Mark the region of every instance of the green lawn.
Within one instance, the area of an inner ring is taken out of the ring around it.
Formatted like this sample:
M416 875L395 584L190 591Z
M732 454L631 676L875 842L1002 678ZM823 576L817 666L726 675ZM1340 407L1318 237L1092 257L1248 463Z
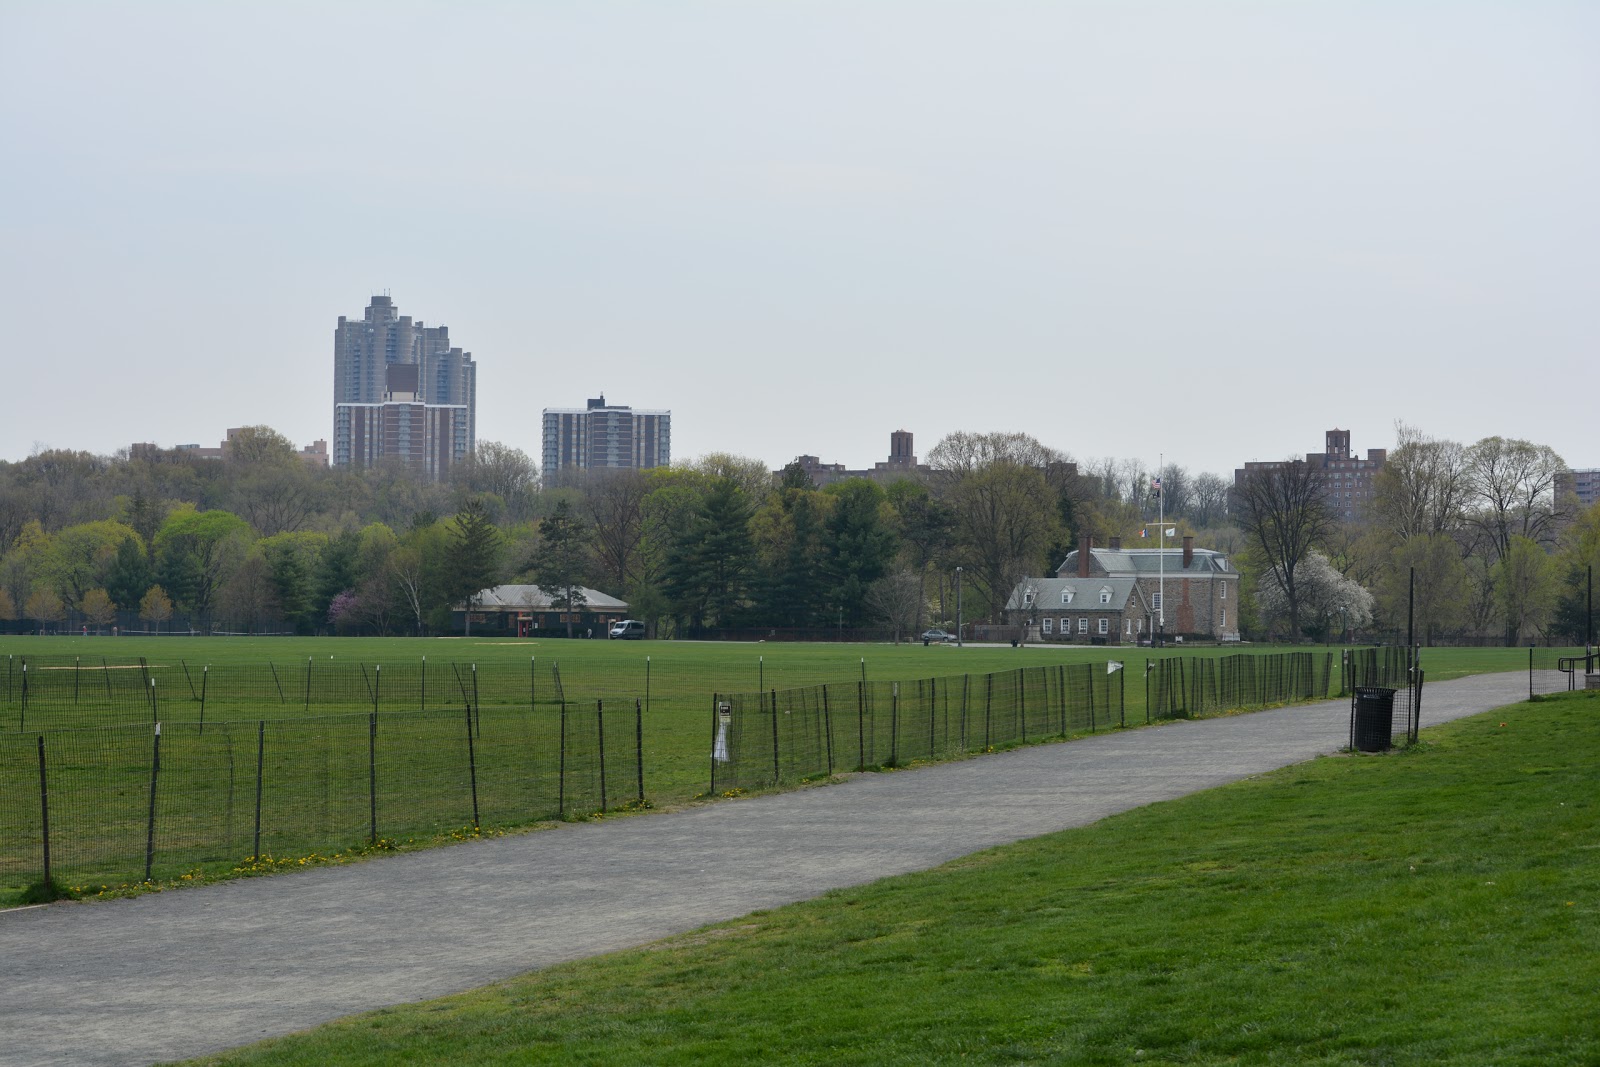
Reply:
M449 689L453 662L516 681L536 662L541 672L559 663L568 700L585 710L604 699L611 769L606 796L613 805L637 795L636 773L617 757L633 750L633 701L643 701L644 794L656 808L686 802L708 790L713 694L796 687L865 677L879 681L974 675L1032 665L1124 660L1128 723L1145 719L1141 664L1152 652L1131 648L842 645L472 639L112 638L12 638L0 644L0 656L78 657L84 667L145 657L161 677L159 715L166 723L168 749L162 791L186 791L182 817L159 814L155 879L225 877L253 853L257 719L299 720L308 713L294 696L305 665L383 664L394 678L427 660L433 687ZM469 757L478 760L482 826L497 830L524 827L555 810L557 729L552 720L484 712L474 753L468 752L459 721L446 715L425 722L386 717L375 746L378 834L403 846L426 845L472 825L473 797L466 774ZM369 837L367 706L357 699L348 707L310 709L313 715L343 714L343 721L269 723L261 851L283 859L347 854ZM66 886L113 892L142 878L148 791L148 729L109 742L107 732L51 735L52 778L65 771L93 789L56 784L53 868ZM30 736L0 737L0 821L10 828L0 838L19 844L0 856L0 905L18 902L39 877L37 758ZM262 700L225 700L212 690L202 736L193 725L199 706L189 698L204 666L261 668L274 663L276 675L261 675ZM1526 649L1425 650L1430 681L1482 670L1526 669ZM95 672L87 671L84 707L32 708L24 725L49 730L92 722ZM588 770L587 786L566 789L568 812L599 808L596 774ZM1282 649L1237 647L1176 649L1167 654L1212 656ZM124 721L149 722L143 704L123 708ZM568 775L593 763L567 762Z
M1600 699L1580 692L1430 729L1419 747L1376 757L1330 757L1047 837L973 855L930 872L898 877L684 935L640 950L557 967L452 998L368 1014L202 1062L231 1064L528 1063L593 1064L918 1064L930 1062L1120 1064L1590 1064L1600 1061L1600 1019L1592 1000L1600 978L1600 804Z

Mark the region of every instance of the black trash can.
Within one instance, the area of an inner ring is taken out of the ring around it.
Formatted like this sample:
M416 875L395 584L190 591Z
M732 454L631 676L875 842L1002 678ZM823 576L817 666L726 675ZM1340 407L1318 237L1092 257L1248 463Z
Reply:
M1374 752L1382 751L1392 747L1393 711L1396 690L1392 688L1369 686L1359 686L1354 689L1355 698L1353 716L1353 746L1357 751Z

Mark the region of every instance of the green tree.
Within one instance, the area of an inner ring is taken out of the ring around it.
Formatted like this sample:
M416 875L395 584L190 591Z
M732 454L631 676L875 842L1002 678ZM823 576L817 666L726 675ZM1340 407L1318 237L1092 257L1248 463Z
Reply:
M94 626L98 632L115 621L118 606L104 588L94 588L85 593L78 608L90 624Z
M569 504L563 499L556 506L555 511L540 523L540 543L533 560L532 576L534 581L550 599L552 605L567 614L567 637L573 637L573 615L587 603L582 583L588 568L589 533L573 516Z
M453 518L451 528L451 569L449 591L450 603L465 602L466 628L470 634L470 616L479 593L500 583L502 536L490 520L482 502L474 498L467 501Z
M709 492L675 539L672 552L664 569L663 584L676 612L695 631L711 625L733 626L746 603L754 557L749 528L750 508L744 492L732 478L720 477L710 483Z
M233 570L245 556L254 538L254 532L244 520L230 512L219 510L201 512L182 508L169 515L156 537L155 549L163 564L158 570L164 582L170 577L180 577L185 583L185 600L191 613L203 622L209 619L218 592Z
M824 567L823 526L838 500L810 488L810 480L801 473L805 487L788 479L752 517L750 528L759 568L760 608L758 614L762 622L785 627L801 628L818 625L832 605L831 584Z
M870 587L886 574L898 546L892 523L893 512L881 487L865 479L850 479L830 486L823 491L836 502L823 523L824 567L837 608L842 609L845 625L860 627L872 617L872 611L865 601Z
M174 604L160 584L150 586L141 599L139 605L139 617L146 622L153 624L157 633L161 631L162 624L171 619L174 613Z
M61 598L52 588L41 587L34 590L28 598L25 608L25 616L36 621L42 630L47 622L60 623L66 616L66 607Z
M319 618L314 581L322 552L329 540L322 533L283 533L263 539L258 545L268 566L274 601L283 620L296 634L309 635L316 632Z
M1506 631L1507 645L1515 645L1547 623L1555 605L1556 587L1551 560L1540 546L1529 538L1513 535L1506 555L1496 567L1495 583Z
M105 574L106 590L114 602L120 607L131 610L135 608L141 595L151 585L152 573L145 550L137 537L127 537L117 545L116 554Z
M1415 534L1393 550L1393 565L1386 574L1383 601L1390 624L1399 627L1413 622L1419 642L1431 646L1439 636L1461 624L1468 594L1468 573L1457 542L1449 534L1441 533ZM1414 594L1412 588L1412 573L1416 575Z

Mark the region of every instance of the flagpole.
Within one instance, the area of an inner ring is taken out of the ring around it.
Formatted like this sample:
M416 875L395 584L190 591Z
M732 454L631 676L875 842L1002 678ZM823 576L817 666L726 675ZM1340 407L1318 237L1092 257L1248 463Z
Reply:
M1157 479L1158 515L1158 597L1160 604L1158 611L1158 623L1159 643L1164 645L1165 626L1164 621L1165 604L1164 585L1164 563L1165 559L1164 546L1165 531L1164 518L1164 493L1160 482L1164 466L1164 453L1159 453Z

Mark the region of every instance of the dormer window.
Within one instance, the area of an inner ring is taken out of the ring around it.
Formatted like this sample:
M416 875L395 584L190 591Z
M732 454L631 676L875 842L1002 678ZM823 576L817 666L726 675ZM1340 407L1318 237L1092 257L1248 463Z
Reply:
M1061 602L1064 605L1071 605L1073 598L1073 590L1067 589L1062 591Z
M1023 600L1023 607L1025 608L1033 606L1035 595L1034 590L1030 589L1024 591Z
M1099 593L1099 603L1103 605L1111 604L1112 592L1109 587L1102 587Z

